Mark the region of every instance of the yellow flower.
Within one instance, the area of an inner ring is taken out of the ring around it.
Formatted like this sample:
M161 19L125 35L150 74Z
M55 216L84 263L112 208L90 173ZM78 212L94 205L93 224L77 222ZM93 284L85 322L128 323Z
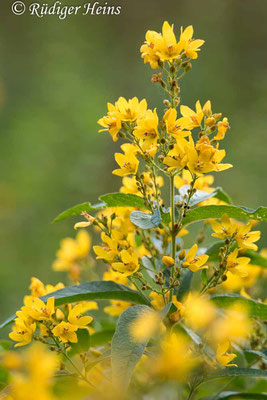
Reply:
M211 236L216 237L220 239L224 239L233 235L236 230L236 225L232 222L231 221L227 214L223 214L221 218L221 223L217 222L218 221L212 220L210 223L212 228L214 232Z
M17 352L13 351L9 351L5 353L4 354L2 358L2 362L5 368L6 368L9 370L14 370L20 368L22 365L22 360L20 356Z
M186 129L191 130L197 127L201 126L201 123L204 116L204 112L206 109L210 109L210 101L206 102L203 108L202 108L200 103L198 100L196 103L196 111L194 111L190 108L187 106L181 105L180 108L180 112L182 116L182 117L177 120L178 125L182 127L182 129Z
M131 275L136 272L139 268L138 256L132 251L128 250L121 250L120 255L122 262L118 262L112 263L112 266L115 270L125 274L127 276Z
M46 294L46 291L44 285L38 278L32 277L31 279L31 283L29 288L31 291L32 296L36 297L40 297Z
M158 33L154 31L147 31L145 38L146 39L145 44L142 45L140 49L141 55L141 56L144 60L144 64L145 63L149 62L152 69L155 69L159 67L159 57L156 53L157 47L157 43L162 40L161 39L161 35Z
M61 321L52 331L53 335L59 338L62 342L63 343L71 342L72 343L77 343L78 339L76 334L75 331L77 331L78 327L77 325L73 325L68 322Z
M258 241L260 238L261 232L259 231L254 231L250 232L252 226L251 222L246 225L242 225L244 226L239 227L235 238L239 247L242 249L251 249L255 251L257 251L258 247L254 242Z
M158 313L151 309L147 309L142 312L130 325L130 333L132 340L138 343L142 343L150 339L151 335L152 337L160 327L161 322L161 318Z
M248 274L246 266L250 262L250 258L246 257L238 257L238 249L235 249L234 251L227 256L227 261L226 266L227 270L231 272L232 274L241 276L242 277L246 277Z
M179 42L177 42L173 29L173 24L171 27L167 21L166 20L163 24L162 29L162 36L158 42L157 43L157 53L159 56L161 61L171 61L177 58L180 54L183 48L183 43Z
M161 350L158 356L153 362L151 366L151 370L157 375L159 375L162 379L166 379L184 381L192 369L198 363L197 359L192 356L192 352L190 350L190 342L188 338L184 335L176 333L171 334L166 336L166 337L161 343Z
M193 272L199 271L199 270L208 268L208 266L204 265L207 261L209 257L208 255L202 255L196 256L196 255L198 248L197 244L194 244L191 249L187 252L185 260L182 264L182 267L190 269Z
M224 315L215 321L211 328L211 336L213 340L217 343L221 343L227 341L237 341L244 338L248 337L252 328L252 322L248 316L247 309L241 305L237 303L233 306L225 311Z
M137 124L133 132L134 136L138 138L143 140L143 147L142 145L143 150L150 149L148 148L155 147L157 144L158 132L158 117L155 108L154 111L148 110L143 117L143 118L137 120Z
M113 139L114 142L118 140L117 134L118 134L121 129L121 120L119 112L117 111L115 106L110 103L107 104L108 110L108 114L102 118L98 120L98 124L102 126L105 129L100 129L99 132L108 131Z
M198 53L196 53L200 50L199 48L204 44L204 40L196 39L198 40L192 40L193 34L193 28L192 26L188 26L183 32L183 30L182 26L181 29L180 42L184 43L183 44L183 48L185 52L186 56L192 59L196 59L198 57Z
M188 143L184 138L180 138L176 143L173 148L168 153L166 157L164 158L163 163L170 167L167 169L170 171L174 169L179 169L184 168L187 162L187 155Z
M236 359L236 354L232 353L227 353L227 349L228 350L230 346L230 342L229 341L225 341L224 343L218 344L216 354L216 358L219 364L223 367L230 367L234 366L237 367L237 365L235 364L229 364L235 357Z
M103 246L93 246L93 249L96 255L97 255L96 259L103 259L109 262L113 262L114 259L118 253L118 241L108 236L103 232L101 234L101 239L103 243Z
M155 292L151 292L149 296L151 298L152 298L151 304L155 310L159 311L163 309L165 305L164 301L163 296Z
M183 131L180 126L177 119L177 113L176 109L172 108L171 108L166 111L164 115L163 120L165 122L166 128L167 133L177 139L190 135L190 131Z
M30 343L34 335L34 333L36 329L36 324L35 322L28 324L24 319L20 318L15 318L15 323L12 328L12 332L10 333L9 334L10 339L19 343L15 343L15 347L18 347L26 345Z
M125 98L122 97L121 96L115 104L115 109L117 110L122 121L128 121L133 122L140 118L142 118L145 114L147 110L147 103L145 99L144 99L139 102L139 100L135 97L127 101Z
M127 176L122 178L122 182L123 186L120 188L120 192L130 194L135 194L141 196L141 194L138 190L137 183L135 176L131 177L130 177Z
M88 310L88 308L85 302L84 304L78 304L72 308L71 305L69 309L68 320L70 324L77 326L80 328L86 328L86 324L87 325L92 322L93 318L92 316L86 316L82 315ZM89 307L90 309L90 304Z
M226 290L231 292L234 291L239 291L241 288L246 287L251 287L254 285L262 270L260 266L249 264L243 267L247 272L247 276L243 277L236 275L235 275L229 271L227 272L226 277L227 275L227 280L223 282L222 286Z
M106 281L112 281L116 282L120 284L127 285L128 283L128 279L125 275L120 272L115 271L111 268L110 267L109 271L105 272L103 276L103 280Z
M196 293L190 293L183 304L184 307L183 314L186 324L190 327L196 330L206 328L211 322L215 316L215 309L211 302L206 298L202 296L201 297Z
M216 135L214 137L215 140L220 140L224 139L226 131L230 128L228 121L229 120L225 117L224 116L223 120L218 122L217 125L218 131Z
M211 175L207 175L203 176L199 176L194 185L194 188L200 190L210 192L214 189L209 186L212 185L214 181L214 177ZM183 170L182 172L182 176L176 175L174 181L175 185L178 189L184 185L191 185L189 184L193 181L192 175L189 170Z
M47 301L46 305L41 299L37 298L30 298L26 299L25 304L26 308L25 308L31 318L37 321L51 320L52 316L55 312L55 299L54 297L50 297Z
M192 138L189 138L190 145L188 148L188 161L187 165L190 171L198 175L214 171L222 171L230 168L233 166L230 164L221 164L221 162L225 156L225 150L219 150L217 145L216 148L211 145L208 136L202 136L195 146Z
M90 236L86 230L81 230L76 234L76 239L70 238L66 238L61 241L60 245L60 249L57 251L56 256L57 257L53 265L53 269L57 271L70 271L74 263L78 260L86 257L90 250L91 244L91 240Z
M83 215L86 219L86 221L82 221L77 223L74 225L74 229L80 228L84 228L90 226L94 223L95 219L94 217L90 215L86 212L84 212L80 215Z
M110 303L112 305L104 307L104 312L112 316L118 316L130 306L133 305L130 303L125 301L115 300L111 300Z
M45 284L45 289L46 293L44 294L48 294L64 288L65 287L63 283L59 282L59 283L55 285L56 286L50 284L46 285Z
M111 172L115 175L117 175L122 177L125 176L130 175L134 175L137 173L139 162L135 155L136 151L135 146L131 145L127 147L124 145L120 147L124 150L124 154L120 153L115 153L115 159L118 164L120 167L120 169L116 169Z
M171 267L175 264L175 260L172 257L168 256L164 256L162 257L162 261L167 267Z

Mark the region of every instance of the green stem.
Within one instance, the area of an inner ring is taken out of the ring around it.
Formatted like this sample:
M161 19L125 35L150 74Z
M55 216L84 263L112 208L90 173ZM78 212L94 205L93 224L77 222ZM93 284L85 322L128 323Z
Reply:
M174 181L174 177L172 174L170 177L170 193L171 213L171 255L174 260L175 260L176 256L176 237L177 233L175 229L174 230L175 222L175 205L174 200L175 192ZM171 274L172 278L174 277L175 269L175 262L173 268L172 266ZM173 291L173 287L170 291L170 302L172 301Z

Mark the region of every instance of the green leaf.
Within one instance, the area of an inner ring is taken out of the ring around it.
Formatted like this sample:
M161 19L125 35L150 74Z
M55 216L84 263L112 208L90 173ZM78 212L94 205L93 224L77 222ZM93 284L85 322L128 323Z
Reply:
M110 299L127 301L138 304L149 304L148 300L137 291L133 290L126 286L117 283L112 281L94 281L90 282L87 282L80 285L76 285L64 288L49 294L40 298L45 302L46 302L49 297L55 297L55 305L57 306L65 304L87 300ZM4 327L14 320L15 315L14 315L0 325L0 329Z
M132 223L140 228L145 229L151 229L157 227L161 222L161 215L159 209L158 209L152 214L139 211L133 211L130 215L130 219Z
M226 391L228 392L223 392L214 396L214 395L202 397L198 400L225 400L229 399L236 400L241 400L245 399L250 400L262 400L267 399L267 393L250 393L238 392Z
M223 214L227 214L231 218L246 219L267 220L267 207L260 207L255 210L249 209L245 207L241 207L232 205L208 205L206 206L198 207L191 210L184 219L183 222L184 225L189 224L196 221L207 219L212 219L221 218Z
M175 290L176 296L179 301L181 301L188 292L190 289L192 279L193 275L193 272L189 270L183 270L182 273L182 275L180 279L180 286Z
M112 341L111 350L111 355L112 375L114 383L119 385L122 390L126 390L130 382L131 376L135 367L142 355L148 342L148 340L142 343L137 343L133 341L130 335L130 325L143 313L150 309L149 307L142 305L135 305L137 306L130 307L123 312L119 318L116 330Z
M191 198L189 204L190 206L194 206L210 198L214 197L219 199L229 204L233 203L232 202L229 196L225 193L221 187L217 187L214 191L209 193L198 189L196 191ZM190 189L190 185L185 185L179 188L179 194L175 196L175 202L179 202L183 201L184 197L188 193L188 189Z
M267 349L262 351L252 350L244 350L245 355L248 360L250 359L254 359L261 358L266 361L267 361Z
M94 347L101 346L104 344L108 343L112 338L114 334L115 330L116 329L105 329L107 330L100 331L95 333L91 335L91 346Z
M263 319L263 320L267 319L267 305L263 303L234 294L226 294L222 295L217 295L211 296L211 299L214 304L219 308L228 308L232 306L237 303L244 307L250 315L250 316Z
M81 214L83 212L89 212L93 211L98 210L105 207L105 204L100 204L93 206L90 202L86 202L74 206L64 211L57 216L53 221L54 223L57 222L61 221L70 217L76 216Z
M253 368L245 368L231 367L227 367L217 371L209 377L211 378L226 377L230 376L233 377L243 376L258 377L267 377L267 371Z
M129 207L147 209L147 207L144 203L144 202L143 198L134 194L129 194L121 193L117 192L119 193L112 193L103 195L99 197L99 200L105 203L107 207Z
M250 400L262 400L267 399L267 393L254 393L234 392L223 392L218 396L217 395L216 400L224 400L228 399L237 400L237 399L241 400L245 399Z
M203 269L201 272L201 280L203 285L207 285L208 283L208 278L206 269Z
M78 338L78 342L71 345L71 355L73 354L84 353L88 351L90 347L90 335L88 330L86 329L78 329L76 332Z

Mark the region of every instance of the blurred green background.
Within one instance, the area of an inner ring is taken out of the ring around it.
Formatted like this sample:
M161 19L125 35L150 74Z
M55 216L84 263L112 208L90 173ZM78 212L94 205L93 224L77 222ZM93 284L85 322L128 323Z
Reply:
M47 282L55 283L60 277L50 269L61 238L74 235L72 219L58 224L51 224L51 220L61 211L75 204L86 201L97 201L99 194L118 190L121 179L110 174L115 165L113 154L120 144L113 144L108 134L98 134L97 120L105 114L107 101L113 102L121 95L127 98L135 96L148 99L150 108L161 107L162 95L158 86L150 84L152 71L140 58L139 49L147 29L159 30L164 20L174 23L177 33L180 26L194 25L195 37L206 41L198 60L193 63L193 69L182 82L182 103L193 107L196 100L212 100L213 110L229 117L231 128L224 143L227 153L227 162L234 163L234 168L216 176L216 184L224 187L237 204L256 207L265 203L266 168L267 76L266 28L267 0L179 0L113 1L122 6L122 13L118 16L72 16L61 22L54 16L39 18L26 15L16 16L11 13L11 0L6 0L0 4L0 101L1 105L0 212L0 319L2 320L18 307L33 275ZM262 237L261 247L267 244ZM76 0L73 4L84 4Z

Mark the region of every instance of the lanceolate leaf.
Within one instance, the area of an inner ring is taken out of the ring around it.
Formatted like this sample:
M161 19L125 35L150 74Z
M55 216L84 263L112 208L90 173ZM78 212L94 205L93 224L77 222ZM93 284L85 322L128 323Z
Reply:
M90 282L87 282L80 285L76 285L65 288L49 294L40 298L46 302L49 297L55 297L55 305L57 306L70 303L87 300L108 299L124 300L130 302L138 304L149 304L145 297L140 294L140 293L125 286L112 281L94 281ZM15 319L15 315L12 316L0 326L2 328Z
M132 373L137 363L140 359L144 351L148 341L141 343L137 343L133 341L130 335L130 326L141 314L147 310L151 310L147 306L141 305L136 305L125 310L121 315L118 321L117 327L112 341L111 352L112 375L114 383L118 385L122 390L126 390L130 382Z
M245 368L231 367L227 367L229 368L224 368L215 372L210 378L223 377L228 377L226 376L233 377L243 376L258 377L263 377L267 378L267 371L254 368Z
M210 198L214 197L219 199L229 204L233 203L232 202L229 196L225 193L221 187L217 187L215 190L209 193L198 189L196 191L191 198L189 205L192 206L196 205ZM183 201L184 196L187 195L188 189L190 189L190 185L185 185L179 188L179 193L176 197L175 195L175 200L176 202Z
M105 207L105 204L100 204L93 206L90 202L86 202L74 206L66 210L61 213L55 218L53 222L58 222L68 218L71 217L79 215L83 212L89 212L98 210Z
M147 206L145 206L143 198L139 196L133 194L117 193L109 193L111 194L106 194L99 197L99 200L105 203L107 207L127 207L140 208L147 209Z
M244 400L262 400L267 399L267 393L258 393L238 392L227 391L219 394L208 396L202 397L198 400Z
M158 209L152 214L139 211L133 211L130 215L130 219L132 223L140 228L145 229L151 229L157 227L161 222L161 216L159 211Z
M208 205L206 206L198 207L191 210L184 219L183 222L184 225L189 224L193 222L206 219L210 219L221 218L223 214L227 214L230 218L245 219L267 220L267 207L260 207L255 210L249 209L245 207L241 207L232 205Z
M262 319L264 320L267 319L267 305L263 303L237 295L233 294L226 294L224 295L219 295L211 296L211 299L215 305L219 308L224 308L222 309L228 308L234 305L235 304L239 304L244 307L244 309L248 312L250 316Z

